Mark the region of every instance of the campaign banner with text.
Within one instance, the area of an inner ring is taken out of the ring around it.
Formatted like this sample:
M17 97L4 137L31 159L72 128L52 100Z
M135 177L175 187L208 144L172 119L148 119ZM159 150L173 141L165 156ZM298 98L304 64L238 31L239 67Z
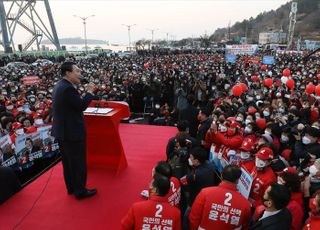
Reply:
M226 45L226 56L229 55L233 56L236 55L251 55L249 56L256 54L258 50L258 45L253 45L246 44L242 45Z

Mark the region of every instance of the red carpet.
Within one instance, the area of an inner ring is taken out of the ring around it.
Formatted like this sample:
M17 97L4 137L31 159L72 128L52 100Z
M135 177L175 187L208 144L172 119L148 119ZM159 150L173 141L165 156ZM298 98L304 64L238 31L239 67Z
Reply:
M128 162L128 167L118 175L110 171L103 169L89 169L88 174L88 188L98 188L98 194L94 197L79 201L72 196L68 196L65 187L62 174L62 165L60 163L33 182L5 203L0 206L0 230L24 229L29 230L48 229L75 229L79 230L86 229L101 229L112 230L120 229L120 220L126 213L128 209L133 202L141 200L140 195L141 190L146 188L151 179L151 170L157 161L165 158L165 151L167 140L177 132L176 128L168 127L138 125L120 124L120 134Z

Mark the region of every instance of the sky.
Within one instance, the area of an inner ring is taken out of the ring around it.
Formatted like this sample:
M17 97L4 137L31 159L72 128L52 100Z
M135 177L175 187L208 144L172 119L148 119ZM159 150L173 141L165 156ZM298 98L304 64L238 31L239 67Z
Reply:
M104 40L119 44L128 44L128 28L122 24L130 25L137 24L131 27L131 41L133 42L143 38L151 40L152 34L150 30L154 30L154 39L166 39L169 33L169 39L180 39L188 37L198 37L206 33L210 35L218 28L227 27L229 22L233 24L238 21L257 16L259 13L278 8L290 0L183 0L176 1L174 0L149 0L139 1L135 0L127 1L117 0L119 1L103 0L98 1L60 0L49 0L59 38L74 37L83 37L84 31L81 19L73 16L74 15L83 16L96 15L87 19L87 35L88 39L97 39ZM36 6L43 20L46 21L45 8L42 1L39 1ZM17 30L16 43L25 41L26 35L22 32ZM4 6L8 9L8 5Z

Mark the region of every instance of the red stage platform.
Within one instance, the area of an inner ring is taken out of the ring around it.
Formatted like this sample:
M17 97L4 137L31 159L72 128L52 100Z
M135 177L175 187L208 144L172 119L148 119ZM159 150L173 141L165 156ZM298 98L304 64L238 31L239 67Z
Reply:
M77 230L92 229L97 230L102 229L115 230L120 229L120 221L127 211L133 202L141 200L140 195L141 190L147 188L151 178L151 170L157 161L165 159L165 154L166 144L169 138L173 136L177 132L176 128L170 127L149 126L141 125L119 124L120 135L127 158L128 166L118 174L113 170L97 167L90 167L88 170L88 188L98 188L98 195L81 201L76 200L74 196L67 195L63 179L61 162L33 182L5 203L0 206L0 230L7 230L17 229L22 230L44 230L42 229L51 230Z

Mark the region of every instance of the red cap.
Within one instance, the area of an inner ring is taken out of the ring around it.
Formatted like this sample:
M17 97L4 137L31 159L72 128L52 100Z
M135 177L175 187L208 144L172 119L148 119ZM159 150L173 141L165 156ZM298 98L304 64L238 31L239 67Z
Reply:
M28 134L33 133L37 131L37 128L34 126L32 126L28 128L25 133Z
M241 148L240 146L240 150L248 151L249 153L253 148L254 144L252 140L253 139L248 138L246 139L242 142Z
M18 122L14 122L12 125L12 129L14 130L18 129L22 127L22 124Z
M14 104L10 101L9 100L5 101L5 106L11 105Z
M298 171L294 168L289 166L289 167L286 168L282 171L281 172L277 172L278 175L280 175L284 172L286 172L294 174L298 174Z
M256 125L257 123L258 128L263 129L265 129L266 125L266 120L264 118L260 118L256 120Z
M231 121L235 121L237 119L234 117L229 117L225 120Z
M24 101L17 101L16 103L16 107L23 106L24 105Z
M257 112L256 108L252 107L249 107L248 109L248 113L251 114L253 114Z
M241 127L239 123L235 121L234 121L230 124L230 128L240 128Z
M274 158L274 154L272 150L269 148L265 147L263 148L262 148L257 152L256 157L257 157L262 160L272 160Z

